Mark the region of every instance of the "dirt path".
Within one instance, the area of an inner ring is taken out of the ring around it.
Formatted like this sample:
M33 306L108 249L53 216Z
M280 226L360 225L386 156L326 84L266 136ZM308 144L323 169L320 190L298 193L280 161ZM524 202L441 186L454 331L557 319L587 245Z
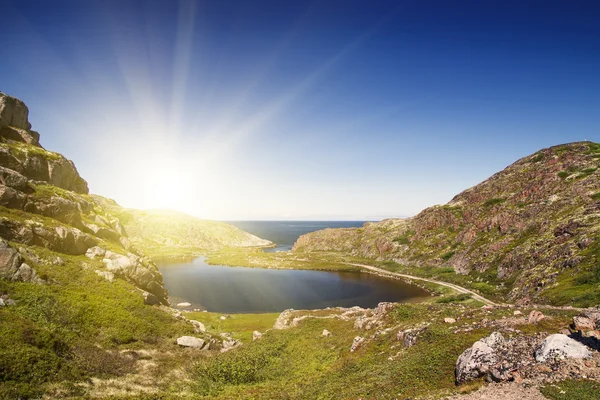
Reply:
M451 288L455 290L460 293L470 294L472 298L482 302L487 305L500 306L501 304L496 303L480 295L475 292L460 286L451 283L425 278L418 277L406 274L403 274L389 271L380 268L368 265L351 263L344 263L346 264L360 267L372 271L386 275L396 276L407 279L424 281Z

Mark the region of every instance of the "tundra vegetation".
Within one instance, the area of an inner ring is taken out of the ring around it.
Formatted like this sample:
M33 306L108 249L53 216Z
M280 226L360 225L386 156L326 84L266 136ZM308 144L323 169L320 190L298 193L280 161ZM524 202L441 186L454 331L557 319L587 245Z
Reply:
M432 207L411 219L383 221L355 229L326 230L301 237L290 253L264 253L259 247L272 244L224 223L198 220L175 212L128 210L109 199L91 194L72 161L43 148L27 119L28 109L22 102L0 92L0 399L20 398L257 399L440 398L463 395L485 386L487 381L525 382L549 399L596 398L600 376L599 333L600 314L597 310L553 307L538 304L597 306L600 300L599 179L600 145L586 141L545 149L519 161L483 183L458 195L448 205ZM495 307L483 304L470 295L430 282L420 283L436 295L419 305L382 303L375 309L287 310L280 314L230 315L172 308L155 260L206 254L210 263L256 267L360 271L360 264L466 287L503 305ZM551 336L567 349L544 349L545 340ZM537 361L537 353L545 350L558 357ZM476 358L486 342L487 352Z

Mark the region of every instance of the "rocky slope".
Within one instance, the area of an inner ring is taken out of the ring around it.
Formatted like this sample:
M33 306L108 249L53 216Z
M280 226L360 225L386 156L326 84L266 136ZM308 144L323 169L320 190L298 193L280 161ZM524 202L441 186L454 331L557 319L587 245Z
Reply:
M112 200L89 194L87 182L80 176L74 164L60 154L46 150L40 145L39 134L31 129L26 104L0 92L0 399L39 398L45 392L50 398L79 396L86 391L84 381L93 386L93 379L108 379L136 372L160 381L173 382L180 371L172 369L173 363L180 366L203 354L182 351L183 346L202 347L204 354L238 346L238 341L207 333L201 323L187 320L177 311L167 307L168 298L160 272L145 250L154 250L164 245L171 245L174 250L184 251L229 246L263 246L269 243L226 224L196 220L181 214L144 212L123 209ZM135 364L140 353L144 354L144 362ZM137 351L123 350L124 344L133 347ZM147 363L157 353L156 360Z
M228 246L264 246L270 243L224 223L200 220L175 212L149 212L123 209L114 201L98 196L89 195L87 183L79 174L73 163L58 153L45 150L39 143L39 134L31 129L26 104L0 92L0 221L1 255L0 276L10 280L22 280L37 277L33 264L43 261L37 253L40 247L60 254L85 255L91 260L101 261L96 270L101 276L123 278L144 291L148 302L166 303L167 295L157 268L145 251L157 253L164 248L173 248L177 251L212 249Z
M594 305L600 302L600 169L600 144L589 142L579 142L547 148L521 159L478 185L459 194L446 205L431 207L410 219L390 219L375 223L367 223L361 228L329 229L308 234L299 238L292 250L297 253L332 251L379 260L391 260L403 265L451 267L459 274L470 274L474 278L510 288L509 298L516 299L535 297L540 301Z

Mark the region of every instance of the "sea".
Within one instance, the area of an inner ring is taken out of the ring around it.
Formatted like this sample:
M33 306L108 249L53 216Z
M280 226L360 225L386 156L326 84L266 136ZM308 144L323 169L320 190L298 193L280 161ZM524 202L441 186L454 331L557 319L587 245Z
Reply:
M312 232L328 228L344 228L361 227L366 221L225 221L245 231L272 242L276 244L276 247L264 249L264 251L273 252L287 251L291 250L295 242L301 235Z

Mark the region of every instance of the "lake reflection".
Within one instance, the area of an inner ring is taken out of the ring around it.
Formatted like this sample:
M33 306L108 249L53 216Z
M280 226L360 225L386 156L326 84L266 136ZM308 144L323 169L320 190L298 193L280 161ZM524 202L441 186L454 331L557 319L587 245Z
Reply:
M420 288L401 281L382 277L366 273L295 270L280 270L256 268L216 266L207 265L202 257L189 262L159 266L172 303L183 301L192 302L192 307L205 309L209 311L227 313L248 313L279 312L289 308L300 309L314 309L339 306L344 307L360 306L365 307L375 307L381 301L405 302L416 301L428 296L427 292Z

